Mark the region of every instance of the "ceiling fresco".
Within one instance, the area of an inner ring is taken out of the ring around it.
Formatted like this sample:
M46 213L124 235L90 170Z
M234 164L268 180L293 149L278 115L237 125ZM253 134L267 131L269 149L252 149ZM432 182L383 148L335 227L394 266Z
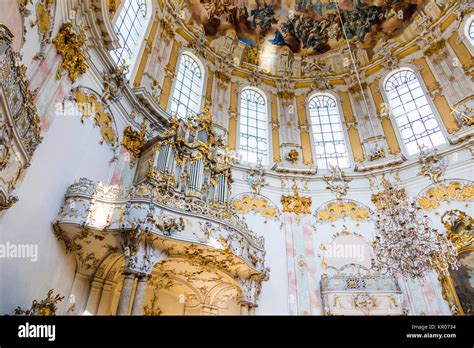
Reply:
M230 29L235 30L240 40L251 46L259 47L264 45L287 46L295 53L314 54L320 54L339 47L344 43L346 38L364 48L372 48L380 37L388 38L395 35L410 23L415 11L423 4L424 0L338 0L338 4L332 0L185 0L192 15L191 24L202 25L207 36L212 39L222 36Z

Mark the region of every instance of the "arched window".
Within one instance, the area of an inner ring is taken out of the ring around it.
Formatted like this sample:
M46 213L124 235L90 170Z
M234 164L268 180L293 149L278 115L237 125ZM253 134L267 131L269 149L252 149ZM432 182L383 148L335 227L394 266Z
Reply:
M200 112L202 94L203 78L201 69L197 61L190 55L184 52L181 57L177 73L171 105L170 111L173 115L177 113L179 118L185 119L189 116L194 115Z
M472 19L468 22L467 27L467 35L472 46L473 45L474 47L474 19Z
M123 4L115 23L114 28L119 40L121 47L113 51L112 52L112 56L116 64L120 65L124 62L130 65L130 72L132 70L140 50L140 43L144 38L151 16L152 8L148 0L122 0Z
M239 151L244 161L255 163L261 158L262 163L266 163L268 159L268 125L267 106L266 99L263 94L254 89L246 88L240 93L240 134Z
M389 103L391 114L396 121L408 155L419 153L419 146L425 145L430 148L446 143L438 122L426 97L415 73L409 69L400 69L390 75L387 79L384 87Z
M327 169L332 165L337 165L341 168L346 168L350 166L349 157L344 137L339 110L336 100L331 96L324 94L318 94L309 99L309 111L312 127L315 152L318 168Z

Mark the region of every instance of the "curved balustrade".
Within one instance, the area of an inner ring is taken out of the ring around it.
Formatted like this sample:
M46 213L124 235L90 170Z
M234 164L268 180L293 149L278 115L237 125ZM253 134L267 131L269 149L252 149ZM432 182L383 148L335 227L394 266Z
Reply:
M55 224L60 234L68 234L69 238L74 238L76 234L82 233L86 230L112 234L139 229L155 236L189 244L199 245L207 249L216 250L227 257L238 258L247 266L246 271L253 273L265 273L264 260L265 254L263 237L258 237L248 229L247 225L228 209L212 206L194 197L183 196L170 193L161 194L160 190L148 184L141 184L122 189L116 186L108 187L96 182L83 178L70 186L65 196L64 204Z

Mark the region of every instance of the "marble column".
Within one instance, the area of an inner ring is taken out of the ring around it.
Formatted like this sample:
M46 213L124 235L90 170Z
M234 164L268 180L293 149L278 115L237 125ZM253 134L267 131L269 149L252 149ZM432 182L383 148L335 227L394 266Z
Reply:
M124 273L124 278L123 285L120 297L117 311L117 315L128 315L129 313L128 311L131 300L132 292L134 283L135 275L136 274L130 273L126 273L125 275Z
M149 278L148 276L143 276L138 279L138 282L136 290L136 291L131 314L134 315L141 315L142 313L143 305L146 292Z

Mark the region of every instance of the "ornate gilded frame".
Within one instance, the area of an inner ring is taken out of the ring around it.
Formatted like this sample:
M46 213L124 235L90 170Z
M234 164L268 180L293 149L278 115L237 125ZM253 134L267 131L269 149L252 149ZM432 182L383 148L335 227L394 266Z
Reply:
M439 274L438 279L441 283L442 287L442 295L444 299L448 302L452 310L454 305L457 311L452 314L459 315L465 315L465 314L460 301L452 278L450 274L447 272L442 274ZM469 252L474 252L474 246L470 244L470 246L463 248L459 250L458 255Z

